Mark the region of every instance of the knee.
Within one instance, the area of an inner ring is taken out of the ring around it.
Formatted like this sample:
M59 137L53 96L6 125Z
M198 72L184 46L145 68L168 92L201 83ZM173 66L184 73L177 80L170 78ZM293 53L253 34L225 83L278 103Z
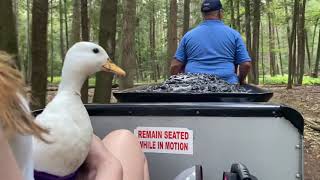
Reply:
M109 134L114 134L118 136L134 136L132 132L126 129L121 129L113 131Z
M120 130L116 130L108 134L103 140L104 145L111 150L113 146L114 147L121 149L123 149L123 147L130 147L130 149L143 155L144 159L145 157L143 152L142 152L140 144L138 139L131 131L122 129Z
M134 156L135 161L141 162L145 164L147 164L147 160L142 150L138 139L131 131L122 129L120 130L116 130L108 134L103 140L104 145L119 159L122 164L123 157L132 156Z

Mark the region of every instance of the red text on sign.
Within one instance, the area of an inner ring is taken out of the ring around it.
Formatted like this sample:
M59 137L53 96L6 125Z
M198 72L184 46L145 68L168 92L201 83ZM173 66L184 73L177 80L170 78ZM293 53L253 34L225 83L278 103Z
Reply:
M189 138L189 134L188 132L176 131L163 131L165 132L159 131L155 131L139 130L138 133L138 138L143 139L163 139L161 138L168 139L173 139L184 140L188 140Z

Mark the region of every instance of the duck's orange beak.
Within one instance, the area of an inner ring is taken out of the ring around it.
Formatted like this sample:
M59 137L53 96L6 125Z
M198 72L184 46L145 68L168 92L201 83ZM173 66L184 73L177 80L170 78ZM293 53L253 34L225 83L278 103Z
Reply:
M126 76L126 72L111 61L111 59L108 59L106 63L103 65L103 69L104 71L113 73L119 76L123 76L122 77Z

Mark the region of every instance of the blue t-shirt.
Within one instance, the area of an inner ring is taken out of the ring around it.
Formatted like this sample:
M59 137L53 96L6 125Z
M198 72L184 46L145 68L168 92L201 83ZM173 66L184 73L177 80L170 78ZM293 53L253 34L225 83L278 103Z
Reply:
M235 66L244 62L251 61L245 45L240 34L236 31L229 27L223 24L223 22L219 20L206 20L195 28L187 33L185 35L182 39L178 48L174 58L186 64L185 73L201 73L214 74L229 82L234 84L239 82L238 78L235 72Z

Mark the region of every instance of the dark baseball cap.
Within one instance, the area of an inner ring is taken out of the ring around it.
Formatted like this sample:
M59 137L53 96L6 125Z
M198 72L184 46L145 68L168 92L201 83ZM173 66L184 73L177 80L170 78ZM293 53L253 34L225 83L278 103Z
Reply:
M222 4L220 0L203 0L201 8L201 12L207 12L214 11L218 10L223 9Z

